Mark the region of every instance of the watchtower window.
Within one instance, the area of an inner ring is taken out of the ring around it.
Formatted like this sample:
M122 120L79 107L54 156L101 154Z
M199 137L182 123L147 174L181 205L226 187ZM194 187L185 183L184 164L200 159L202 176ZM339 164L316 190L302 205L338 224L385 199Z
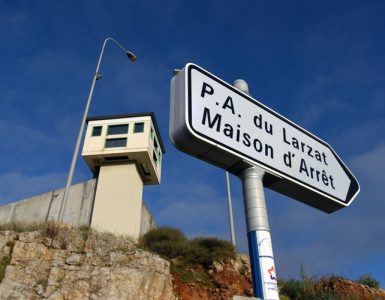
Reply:
M117 138L115 139L106 139L105 148L125 147L126 147L127 143L127 139L125 138Z
M134 126L134 133L140 133L144 131L144 122L139 122L141 123L135 123Z
M92 130L92 135L90 136L101 136L102 130L102 126L94 126Z
M153 159L156 164L158 161L158 159L155 151L153 151Z
M127 134L128 132L128 124L123 124L121 125L110 125L108 126L108 130L107 135L112 135Z

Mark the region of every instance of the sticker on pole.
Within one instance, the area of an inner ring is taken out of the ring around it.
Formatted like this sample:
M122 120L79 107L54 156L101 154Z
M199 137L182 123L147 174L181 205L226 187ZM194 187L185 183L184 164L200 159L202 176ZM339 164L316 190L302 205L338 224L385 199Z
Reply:
M252 166L259 166L265 170L264 185L269 188L319 209L329 213L349 205L359 192L359 185L357 180L331 147L325 142L256 100L198 66L193 64L187 64L171 81L170 136L174 145L182 151L222 168L236 175L245 168Z
M265 299L279 299L279 292L275 267L272 246L270 237L270 233L267 231L256 231L255 234L256 234L258 251L258 258L261 275L261 280L264 298Z

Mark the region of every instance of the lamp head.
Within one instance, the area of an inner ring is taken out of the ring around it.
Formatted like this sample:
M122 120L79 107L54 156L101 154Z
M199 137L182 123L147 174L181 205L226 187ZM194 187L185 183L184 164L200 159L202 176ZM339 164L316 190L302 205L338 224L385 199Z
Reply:
M234 81L233 86L243 92L249 95L250 95L248 85L246 81L241 79L238 79Z
M134 62L138 59L137 58L132 52L128 51L126 53L127 57L131 60L130 61Z

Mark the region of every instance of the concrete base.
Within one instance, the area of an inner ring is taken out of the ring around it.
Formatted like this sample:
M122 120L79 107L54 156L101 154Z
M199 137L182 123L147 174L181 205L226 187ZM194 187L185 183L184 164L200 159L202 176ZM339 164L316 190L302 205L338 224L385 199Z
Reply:
M142 204L143 182L140 176L135 163L121 163L117 164L111 164L101 165L100 168L91 223L91 227L99 231L108 231L117 234L127 235L131 237L135 240L139 239L141 226Z
M249 299L256 300L261 300L263 299L253 297L237 296L233 296L233 298L231 299L236 300L251 300Z

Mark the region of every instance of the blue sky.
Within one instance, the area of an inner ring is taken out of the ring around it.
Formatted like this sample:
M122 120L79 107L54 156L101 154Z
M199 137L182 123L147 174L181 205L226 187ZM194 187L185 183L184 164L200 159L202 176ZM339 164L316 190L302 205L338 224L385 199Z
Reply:
M247 81L252 95L271 108L328 142L355 174L361 185L361 192L351 206L329 215L271 191L265 190L278 277L297 277L302 264L309 275L338 274L354 279L364 273L372 274L385 289L385 174L385 66L385 3L378 1L98 1L0 1L1 42L0 46L1 68L0 155L1 159L0 184L0 203L4 204L64 186L82 114L103 40L111 35L140 57L135 64L130 63L112 43L107 47L101 68L103 79L98 81L89 115L101 115L155 111L167 151L163 163L162 185L145 187L145 201L159 224L179 227L189 236L208 235L229 239L224 172L214 167L178 151L171 145L168 135L170 82L173 68L181 68L188 62L196 63L229 83L240 77ZM232 175L231 182L238 250L248 252L240 180ZM75 174L75 183L89 179L92 175L80 158Z

